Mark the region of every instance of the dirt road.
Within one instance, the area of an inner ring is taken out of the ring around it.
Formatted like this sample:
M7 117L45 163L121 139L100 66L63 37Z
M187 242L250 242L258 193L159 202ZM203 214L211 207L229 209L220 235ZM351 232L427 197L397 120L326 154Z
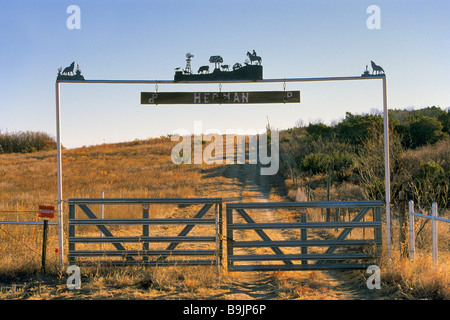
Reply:
M224 292L215 297L222 299L325 299L354 300L377 299L376 293L368 289L361 273L348 271L289 271L285 272L233 272L228 274L229 279L228 288L223 287ZM269 176L260 176L260 165L240 164L217 166L203 171L205 182L199 190L200 196L211 197L222 197L225 202L261 202L268 201L271 194L271 186L273 182ZM258 218L262 221L281 222L283 218L268 209L258 213ZM241 235L243 240L261 240L253 231L253 235ZM282 238L282 234L276 235Z

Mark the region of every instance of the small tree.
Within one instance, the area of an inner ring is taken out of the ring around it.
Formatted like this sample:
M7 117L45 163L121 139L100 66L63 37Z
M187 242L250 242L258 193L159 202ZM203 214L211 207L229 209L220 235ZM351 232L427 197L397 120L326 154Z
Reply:
M419 116L415 121L411 123L410 127L410 131L412 142L412 146L415 147L421 146L427 144L433 144L439 140L444 138L445 136L444 132L442 131L443 127L442 123L438 119L425 116Z

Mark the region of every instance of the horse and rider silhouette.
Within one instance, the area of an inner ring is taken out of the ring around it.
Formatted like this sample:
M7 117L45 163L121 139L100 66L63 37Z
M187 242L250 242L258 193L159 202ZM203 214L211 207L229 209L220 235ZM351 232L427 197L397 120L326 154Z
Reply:
M253 61L254 61L258 62L259 66L260 64L261 66L262 58L256 54L255 50L253 50L253 53L247 52L247 56L249 57L251 65L252 63L253 65Z

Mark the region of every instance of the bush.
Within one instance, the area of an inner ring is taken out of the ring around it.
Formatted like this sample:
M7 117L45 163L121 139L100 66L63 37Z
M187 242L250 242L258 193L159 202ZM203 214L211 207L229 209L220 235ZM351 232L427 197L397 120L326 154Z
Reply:
M328 169L331 160L330 156L327 155L322 153L313 153L306 156L305 157L301 162L299 166L302 171L311 171L312 174L326 173Z
M319 124L309 124L309 126L305 128L308 134L309 135L314 138L320 137L325 138L329 138L331 137L333 132L333 128L326 125L322 123L317 123Z
M416 147L428 144L433 144L445 137L443 130L443 126L441 122L435 118L433 118L426 116L421 116L411 123L410 128L410 132L412 143L412 147Z
M333 166L332 168L335 173L336 177L340 182L348 180L351 177L353 169L355 165L355 163L351 154L342 152L335 152L331 155L331 159Z
M440 165L433 161L425 162L421 160L419 172L412 178L411 189L413 190L414 198L419 207L431 207L432 202L437 202L439 206L444 208L447 207L450 199L449 191L450 187L449 178L446 174L444 169Z
M347 111L345 119L336 125L337 134L340 140L347 141L354 144L359 144L363 139L367 137L370 131L374 129L382 132L383 124L383 117L380 115L354 115L348 112Z
M21 131L13 133L0 133L0 153L28 153L46 150L51 150L56 149L56 142L51 136L46 133L42 132L36 132L28 131L24 132Z

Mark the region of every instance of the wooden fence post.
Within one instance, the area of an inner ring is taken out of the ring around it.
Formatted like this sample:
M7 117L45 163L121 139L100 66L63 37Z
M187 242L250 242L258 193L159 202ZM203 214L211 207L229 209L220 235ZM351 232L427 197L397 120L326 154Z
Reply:
M46 254L48 227L48 219L44 219L43 224L43 235L42 254L42 272L45 273L46 271Z

